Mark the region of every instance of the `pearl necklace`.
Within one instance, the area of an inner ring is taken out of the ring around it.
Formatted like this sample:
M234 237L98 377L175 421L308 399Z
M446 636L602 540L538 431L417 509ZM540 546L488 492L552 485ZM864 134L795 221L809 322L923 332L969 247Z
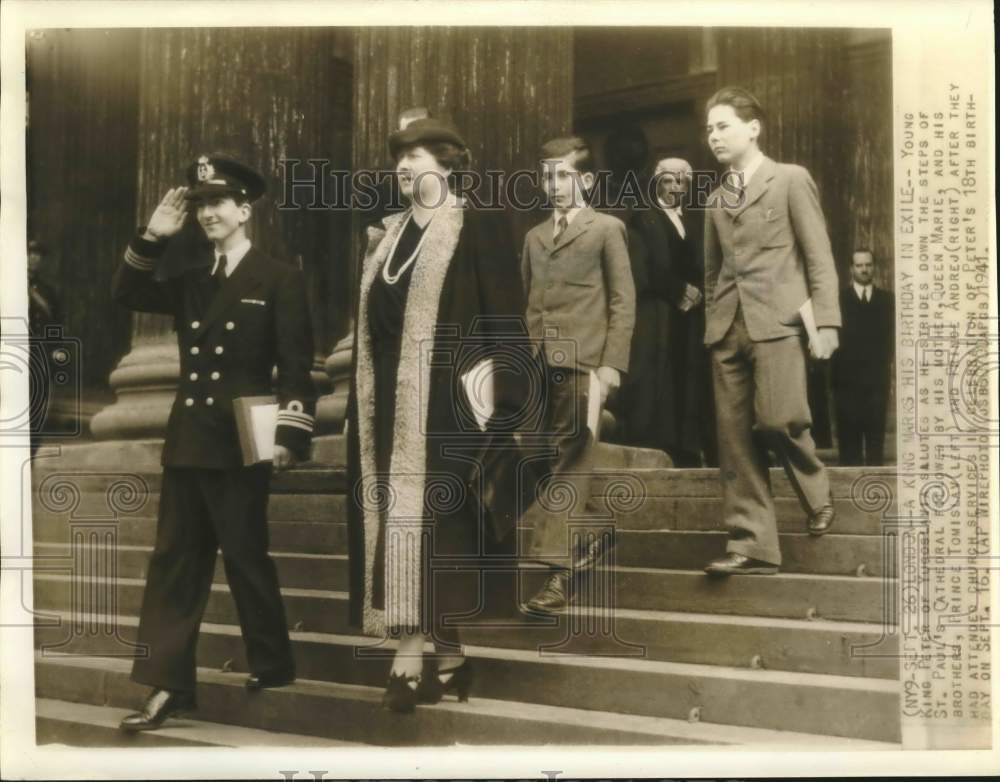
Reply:
M394 285L415 261L427 236L427 230L436 215L436 212L432 214L431 219L424 227L423 233L415 249L394 275L390 273L389 268L394 257L396 250L408 223L412 220L412 211L407 217L395 239L389 253L386 261L382 268L382 275L385 282L390 285Z

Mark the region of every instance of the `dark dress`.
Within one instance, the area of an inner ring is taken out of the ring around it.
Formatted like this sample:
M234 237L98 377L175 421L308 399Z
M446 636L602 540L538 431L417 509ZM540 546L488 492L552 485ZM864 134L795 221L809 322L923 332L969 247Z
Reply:
M393 438L398 363L407 295L414 266L418 259L392 284L385 282L381 268L369 293L369 327L372 340L375 374L376 415L375 422L376 444L376 466L380 474L389 475ZM386 262L390 273L397 274L400 267L417 247L425 231L410 219L404 228L395 252Z

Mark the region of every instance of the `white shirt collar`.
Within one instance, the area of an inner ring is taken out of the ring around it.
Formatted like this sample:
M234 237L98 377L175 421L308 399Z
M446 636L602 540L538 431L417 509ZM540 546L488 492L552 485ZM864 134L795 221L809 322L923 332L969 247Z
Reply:
M657 195L657 200L658 204L661 209L669 214L673 214L679 217L682 215L682 204L674 207L669 206Z
M756 171L758 170L764 159L763 153L758 150L757 154L745 168L739 173L735 168L730 170L737 174L742 173L743 182L743 186L747 187Z
M863 293L867 290L867 299L871 301L873 290L873 284L862 285L853 280L852 282L854 289L859 299L860 300L864 298Z
M583 207L573 207L564 211L557 209L553 210L553 219L554 225L558 224L560 217L565 216L567 222L567 226L571 224L578 213L582 211Z
M682 217L682 207L679 205L675 207L669 207L657 196L658 205L674 225L682 239L686 239L686 231L683 224Z
M226 272L227 278L231 276L240 262L251 248L251 242L248 237L227 252L223 253L216 248L214 252L215 261L210 274L214 275L218 267L219 259L221 255L225 254L227 259Z

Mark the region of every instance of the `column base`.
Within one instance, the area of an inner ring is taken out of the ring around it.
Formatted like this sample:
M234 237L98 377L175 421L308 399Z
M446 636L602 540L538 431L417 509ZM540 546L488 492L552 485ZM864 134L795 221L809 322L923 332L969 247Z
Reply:
M331 392L320 396L317 405L317 432L325 434L330 433L339 434L343 432L350 385L350 376L352 359L353 329L338 342L323 365L332 385Z
M137 345L124 357L110 376L109 383L117 398L115 402L94 415L90 422L91 433L98 440L128 440L163 437L179 379L179 358L176 342L171 338Z

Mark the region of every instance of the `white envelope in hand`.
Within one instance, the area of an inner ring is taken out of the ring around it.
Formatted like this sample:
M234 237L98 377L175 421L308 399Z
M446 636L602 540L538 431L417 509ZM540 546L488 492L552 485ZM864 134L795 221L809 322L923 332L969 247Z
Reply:
M815 319L811 298L807 298L801 306L798 312L807 333L812 352L815 353L819 345L819 334Z
M495 411L494 382L493 374L494 368L493 359L484 359L467 372L460 376L461 383L480 429L485 431L487 424Z

